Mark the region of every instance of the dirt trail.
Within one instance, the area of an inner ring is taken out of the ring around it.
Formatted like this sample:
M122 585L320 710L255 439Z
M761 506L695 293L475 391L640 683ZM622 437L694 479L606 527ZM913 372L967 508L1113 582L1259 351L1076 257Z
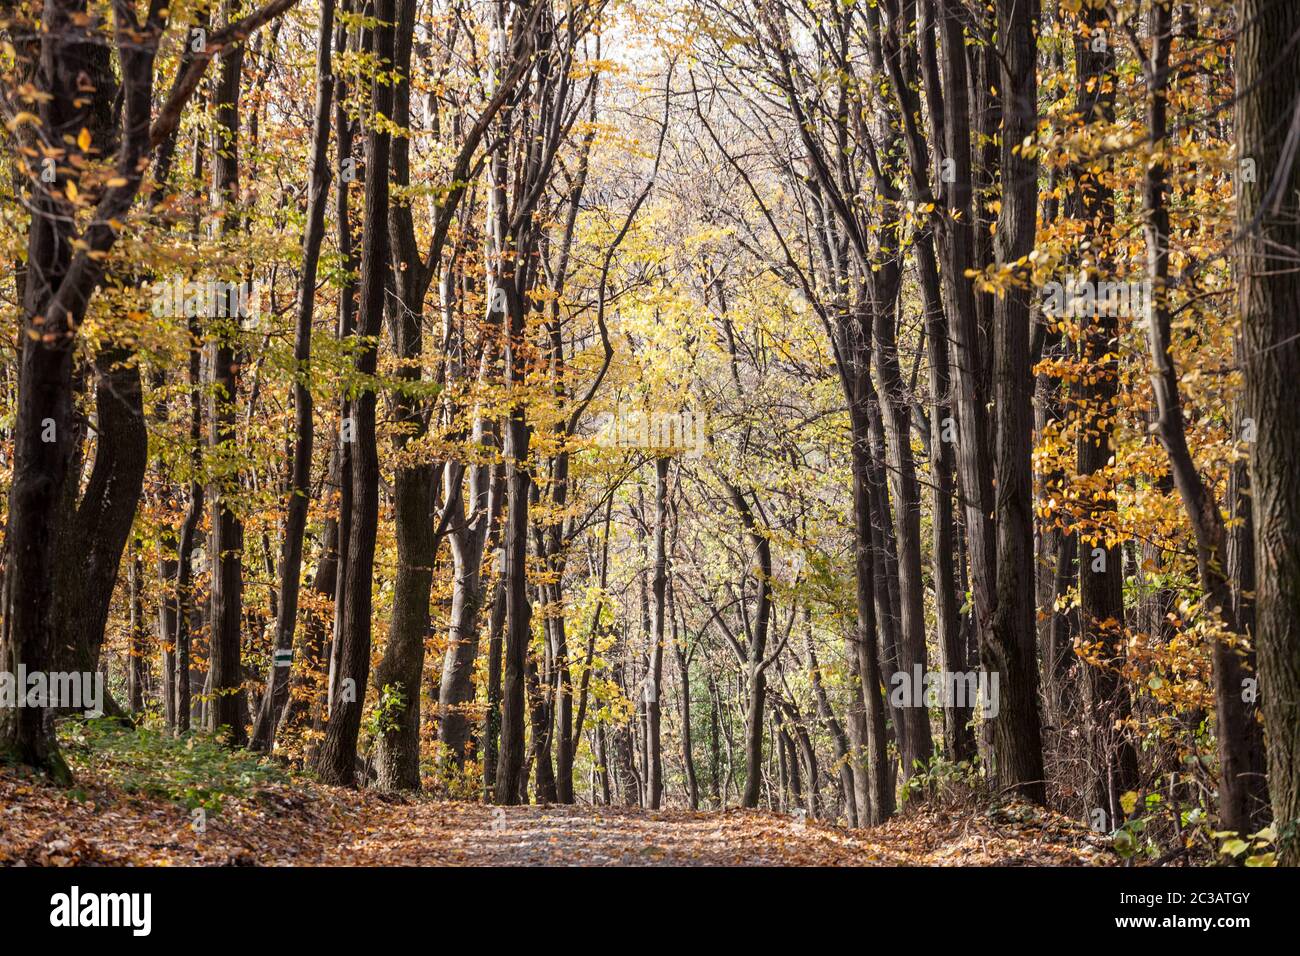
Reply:
M682 810L649 811L633 808L572 806L490 807L477 804L417 800L402 804L369 806L347 838L326 849L320 861L326 865L597 865L808 866L973 865L1096 865L1116 862L1101 838L1063 817L1032 807L1012 807L993 812L913 813L866 832L764 811L693 812Z
M125 792L87 774L71 792L0 770L0 865L302 865L306 866L459 865L615 865L806 865L817 866L964 865L1098 865L1118 862L1101 837L1056 814L1029 806L908 813L872 830L854 830L768 811L650 811L633 808L574 806L495 807L421 797L394 797L302 783L262 787L245 798L228 800L219 814L208 815L198 827L193 812L171 801Z
M851 832L766 813L665 811L573 806L486 807L478 804L418 802L371 819L379 825L325 854L325 864L368 865L397 861L417 865L836 865L886 865L906 862L889 851Z

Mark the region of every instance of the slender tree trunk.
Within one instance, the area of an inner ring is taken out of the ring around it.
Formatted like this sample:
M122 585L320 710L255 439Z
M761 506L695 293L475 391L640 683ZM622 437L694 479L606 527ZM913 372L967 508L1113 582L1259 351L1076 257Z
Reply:
M503 637L506 615L506 599L504 575L504 554L500 553L498 562L492 607L488 627L488 650L487 711L485 718L483 754L485 800L494 801L500 743L503 654Z
M194 557L205 500L204 488L199 478L199 466L202 460L202 338L197 318L190 318L188 325L189 348L190 424L189 436L192 468L194 472L189 491L189 504L180 530L175 585L176 629L175 669L173 683L174 694L175 730L178 735L190 729L192 703L191 672L192 623L195 615L194 594Z
M351 215L351 181L357 177L357 164L354 155L354 124L346 105L348 90L345 78L336 77L334 126L336 133L336 225L339 254L346 268L347 277L340 289L336 336L340 344L356 333L358 281L355 277L361 268L360 254L355 243ZM343 619L353 499L352 449L355 438L351 399L345 395L340 401L340 427L336 449L338 474L336 579L334 585L334 611L330 641L324 711L326 716L333 713L342 647ZM365 48L369 34L353 30L350 40L346 16L341 17L335 31L335 48L340 54ZM343 14L354 14L354 0L343 0Z
M274 747L274 737L288 697L291 670L289 660L277 659L292 654L298 605L304 537L310 494L310 475L314 433L312 396L306 378L311 357L311 342L317 270L324 233L330 178L328 151L330 135L333 84L331 54L335 0L322 0L317 37L317 82L308 206L308 220L303 241L303 260L298 292L298 308L294 352L298 375L294 389L295 439L280 568L280 589L273 658L250 743L251 749L269 751Z
M649 664L646 686L647 743L648 751L647 807L659 810L663 791L663 764L661 734L661 712L660 699L662 686L663 648L665 634L666 592L668 577L668 559L666 547L668 512L668 475L670 460L664 456L655 460L656 474L653 549L653 564Z
M894 309L883 309L873 324L876 338L875 356L887 413L882 418L887 437L889 486L895 506L894 513L898 560L899 619L898 668L909 679L918 671L926 671L927 661L921 570L920 492L911 445L911 408L905 392L897 354ZM904 707L901 755L904 780L925 766L934 753L927 706Z
M699 785L693 747L690 670L685 645L685 627L679 631L675 610L675 592L670 582L668 589L668 616L673 625L670 639L674 652L679 679L680 695L681 744L684 770L686 778L686 793L688 807L692 810L699 810Z
M944 214L936 220L952 341L952 379L955 389L955 425L941 440L953 439L963 512L965 553L969 561L974 631L980 648L985 646L992 632L997 560L992 519L994 508L988 415L988 394L984 385L981 323L982 301L966 277L979 261L979 238L972 219L977 213L974 197L975 175L970 132L983 118L972 111L971 82L963 30L965 12L955 0L942 0L939 16L946 138L944 161L952 174L945 176ZM986 669L994 666L987 660L981 661ZM982 107L982 97L974 101Z
M471 500L467 520L464 507L460 508L456 526L449 533L454 570L453 591L447 650L439 690L439 740L446 758L457 769L464 768L471 723L466 710L472 704L474 692L473 671L479 643L478 630L479 612L484 592L482 567L488 527L495 524L502 489L493 469L485 464L470 468L467 484ZM448 486L445 493L449 499L455 490Z
M526 563L530 474L527 465L529 431L523 406L514 406L506 421L505 444L507 501L504 531L506 614L500 750L497 767L496 802L506 804L517 803L525 752L525 671L530 634L531 609L527 596ZM507 365L510 382L522 382L524 365L520 352L522 345L524 304L511 295Z
M1173 479L1193 529L1205 612L1218 615L1229 635L1239 633L1231 587L1226 575L1227 561L1226 534L1220 509L1197 469L1188 446L1176 368L1171 353L1172 314L1168 301L1169 269L1169 213L1166 205L1167 173L1162 161L1148 163L1144 186L1145 231L1152 302L1147 329L1153 368L1152 381L1158 416L1152 427L1167 452ZM1221 829L1245 832L1251 830L1252 790L1259 785L1249 777L1248 722L1253 719L1242 696L1244 672L1239 654L1225 640L1215 637L1212 649L1219 763L1219 812ZM1147 120L1152 142L1159 147L1168 135L1167 100L1170 77L1171 9L1158 3L1152 6L1149 27L1151 50L1146 67L1148 86Z
M343 607L338 653L337 681L325 738L317 762L317 770L324 783L353 786L361 717L370 668L372 594L378 513L379 468L376 439L376 396L372 387L363 387L352 402L353 438L351 453L352 497L344 585L339 597ZM390 134L383 124L372 120L366 139L366 173L358 332L365 342L357 350L355 364L359 377L374 377L377 361L377 340L382 326L389 253L388 228ZM395 0L376 0L373 13L378 22L372 34L373 54L381 62L392 62L394 53ZM373 116L391 117L394 94L390 83L377 79L372 85Z
M848 821L852 826L857 823L856 796L854 778L849 759L849 743L841 724L836 718L821 678L821 672L814 647L811 609L806 607L804 613L809 669L809 676L818 710L818 716L831 738L843 804Z
M1117 796L1138 786L1137 754L1122 725L1131 712L1127 686L1120 679L1123 649L1126 645L1123 554L1120 543L1107 538L1116 508L1114 478L1107 474L1114 451L1111 436L1119 396L1118 315L1100 303L1095 316L1085 319L1080 341L1081 361L1086 370L1080 386L1077 458L1079 475L1102 480L1085 481L1084 499L1088 515L1088 549L1078 562L1081 639L1102 661L1085 669L1095 773L1089 783L1089 808L1106 807L1112 820L1123 818ZM1105 28L1107 13L1090 7L1080 13L1086 29L1075 40L1076 73L1080 80L1077 107L1082 123L1113 121L1115 57L1112 48L1094 49L1094 38ZM1111 233L1115 221L1113 191L1084 165L1076 171L1076 195L1071 197L1069 213L1102 234L1091 245L1101 253L1090 255L1082 265L1097 282L1111 281L1104 272L1113 266L1104 237Z
M147 656L144 644L146 630L142 587L144 573L143 562L138 552L133 549L128 567L129 607L128 692L128 707L133 716L143 713L147 674Z
M854 771L858 784L856 799L859 826L883 823L894 811L894 793L886 749L885 702L881 695L882 673L877 648L874 563L870 543L872 539L872 510L870 489L870 436L866 410L859 399L849 406L852 437L857 628L851 640L852 652L864 707L859 712L855 703L850 712L850 736L863 764L861 777ZM857 374L865 377L868 370L864 367Z

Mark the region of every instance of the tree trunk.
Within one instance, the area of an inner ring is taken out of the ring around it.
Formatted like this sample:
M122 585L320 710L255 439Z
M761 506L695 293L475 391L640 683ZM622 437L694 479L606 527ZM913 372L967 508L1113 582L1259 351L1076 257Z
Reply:
M646 684L647 743L648 749L647 807L659 810L663 791L663 764L661 734L661 711L660 700L662 684L663 650L665 635L666 592L668 577L668 557L666 547L668 512L668 475L670 460L664 456L655 460L656 471L653 552L653 566L649 666Z
M1119 680L1126 635L1123 596L1124 573L1122 547L1108 535L1116 508L1115 480L1107 474L1114 451L1111 436L1119 395L1118 314L1100 303L1096 315L1084 321L1080 344L1081 362L1086 370L1079 385L1077 458L1079 475L1086 477L1101 475L1104 483L1084 482L1083 503L1087 510L1087 548L1078 561L1081 640L1102 663L1085 668L1094 774L1089 782L1088 808L1106 808L1112 821L1124 818L1117 796L1138 786L1137 753L1122 726L1131 712L1127 686ZM1105 28L1107 13L1089 7L1080 13L1086 29L1075 40L1076 73L1080 83L1076 108L1083 123L1113 121L1115 54L1109 46L1102 50L1093 49L1094 36ZM1098 253L1081 263L1097 283L1112 280L1106 273L1114 265L1104 238L1114 230L1114 192L1084 164L1075 171L1076 190L1069 200L1069 216L1091 224L1101 235L1091 243Z
M420 786L420 724L424 645L430 629L430 594L436 550L434 501L437 470L433 463L419 460L395 469L393 495L398 557L394 586L392 618L385 653L374 674L374 684L381 701L383 730L375 740L375 764L379 788L387 790L418 790ZM431 278L415 248L413 228L407 228L412 213L409 204L399 203L389 210L396 301L387 308L399 365L396 375L403 386L393 397L392 415L398 426L393 441L395 459L410 460L408 446L427 432L425 408L413 392L421 377L423 303ZM415 0L398 0L394 66L397 76L393 120L402 129L410 123L410 64L415 25ZM391 179L398 190L407 188L410 180L409 138L400 135L391 146Z
M1226 534L1220 509L1197 469L1188 446L1176 368L1171 355L1172 316L1168 301L1169 267L1169 213L1166 205L1167 175L1164 164L1158 161L1148 164L1144 186L1145 229L1152 302L1147 329L1153 368L1152 381L1158 416L1152 427L1167 452L1173 479L1193 529L1205 612L1218 616L1229 635L1239 633L1231 587L1226 575L1227 559ZM1250 832L1258 782L1249 777L1248 722L1254 719L1243 699L1243 668L1236 649L1216 636L1212 649L1220 779L1219 786L1220 829ZM1160 146L1168 135L1167 96L1170 77L1171 9L1157 4L1152 7L1149 28L1152 46L1146 67L1148 86L1147 122L1153 144Z
M1281 865L1300 865L1300 497L1300 476L1295 468L1294 439L1300 432L1300 409L1293 393L1300 376L1300 276L1294 266L1300 243L1296 198L1300 185L1300 166L1294 156L1294 100L1300 85L1300 62L1292 45L1300 30L1300 6L1269 0L1240 0L1237 6L1240 33L1237 45L1237 109L1238 157L1252 161L1260 176L1238 176L1240 232L1245 235L1241 268L1246 409L1256 430L1249 460L1258 582L1256 594L1256 637L1259 665L1259 692L1267 735L1268 778ZM1240 697L1239 685L1229 690Z
M239 471L228 464L210 485L213 519L210 560L213 568L211 587L209 693L206 730L226 733L231 746L246 744L241 656L242 591L244 527L233 501L240 492ZM223 236L230 236L240 229L238 150L239 126L239 101L244 47L241 43L221 56L217 81L214 89L215 135L213 154L214 195L222 212L221 229ZM227 462L236 460L238 377L235 346L239 330L239 316L235 316L215 332L212 363L213 385L209 447ZM227 17L234 7L227 5Z
M679 679L680 695L681 744L686 783L687 805L692 810L699 810L699 786L693 748L690 669L685 646L685 627L679 631L675 610L675 592L670 583L668 590L668 616L673 625L670 639L674 652Z
M337 651L337 680L326 735L317 760L317 770L324 783L353 786L360 725L370 667L372 594L378 514L379 468L376 439L376 398L373 387L362 387L351 404L353 439L351 451L352 496L348 548L343 576L341 625ZM355 365L359 378L374 377L377 363L377 340L382 326L389 253L388 229L390 132L373 118L366 135L366 172L358 332L365 342L357 349ZM381 62L392 62L394 53L394 0L375 0L374 15L378 21L372 35L373 54ZM378 79L372 85L373 116L391 117L393 101L392 86Z
M291 658L298 606L304 537L310 494L310 475L314 433L312 395L306 379L311 358L311 341L317 271L324 232L330 177L328 151L330 135L333 84L331 54L335 0L322 0L317 37L317 82L308 206L308 220L303 240L303 261L299 284L294 356L299 371L294 389L295 439L280 568L280 589L273 658L250 743L252 750L272 751L275 734L288 697L291 669ZM290 654L290 660L275 659Z
M996 607L991 632L985 646L986 666L1000 676L1000 710L992 721L997 780L1003 789L1013 789L1038 804L1045 801L1034 618L1032 435L1033 382L1029 349L1030 288L1015 285L1000 292L995 305L995 388L997 472L996 505ZM1020 144L1035 131L1037 116L1036 48L1034 22L1029 6L1020 0L998 0L998 34L1005 48L1000 79L1004 100L1001 161L1002 184L1001 209L995 243L999 268L1007 269L1028 256L1035 242L1038 162L1020 151Z

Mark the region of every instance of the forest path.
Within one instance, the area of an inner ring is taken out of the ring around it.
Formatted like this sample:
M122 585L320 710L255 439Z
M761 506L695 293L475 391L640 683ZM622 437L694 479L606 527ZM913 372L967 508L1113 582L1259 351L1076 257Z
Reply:
M681 810L650 811L633 808L553 805L506 807L420 800L405 804L392 804L363 815L362 831L325 852L324 865L671 865L895 865L909 861L855 832L766 812L693 812Z
M1105 839L1082 824L1042 808L1014 803L995 808L973 804L909 809L878 828L857 830L766 810L689 811L574 805L498 807L419 796L393 796L297 781L262 785L226 799L220 811L201 818L178 802L106 779L99 770L84 768L74 789L64 789L0 767L0 865L57 865L542 866L691 866L1090 865L1119 863Z
M1013 865L1086 865L1116 860L1083 826L1036 807L1013 807L993 812L911 813L872 830L854 830L767 811L652 811L635 808L550 805L509 807L418 799L403 803L369 801L344 838L327 846L319 862L324 865L463 865L768 866Z

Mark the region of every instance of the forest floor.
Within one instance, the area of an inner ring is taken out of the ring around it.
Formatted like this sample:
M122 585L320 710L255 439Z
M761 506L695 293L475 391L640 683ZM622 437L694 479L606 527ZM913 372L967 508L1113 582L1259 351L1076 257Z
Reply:
M60 789L11 769L0 768L0 865L219 865L618 865L798 865L821 866L961 865L1113 865L1119 861L1104 838L1076 822L1041 808L1012 804L996 809L912 810L871 831L854 830L767 811L650 811L632 808L548 805L501 808L425 797L387 797L372 791L358 792L290 779L260 782L222 798L220 811L197 815L185 805L99 767L83 767L73 790Z

